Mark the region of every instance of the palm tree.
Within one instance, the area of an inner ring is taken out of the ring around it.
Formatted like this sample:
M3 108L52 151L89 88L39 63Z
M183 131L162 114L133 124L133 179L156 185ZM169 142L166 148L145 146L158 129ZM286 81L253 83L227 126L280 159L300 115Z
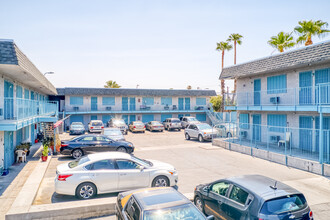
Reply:
M296 28L294 29L297 34L300 35L298 39L297 38L297 43L301 43L305 42L305 46L307 46L313 44L312 40L312 36L318 35L316 36L320 37L324 36L326 33L330 32L330 30L324 28L328 26L328 24L329 23L318 20L314 22L313 20L307 21L303 20L305 21L300 21L297 23L301 26L294 27Z
M280 52L284 52L284 49L290 48L294 46L296 44L292 36L292 33L288 34L290 33L279 32L276 36L272 36L270 40L268 42L269 45L275 48Z
M229 44L229 42L221 42L217 43L216 51L217 50L222 52L222 64L221 68L223 69L224 63L224 54L226 50L228 51L232 49L232 45ZM221 79L221 91L222 97L224 97L225 89L225 80ZM221 109L223 112L224 108L224 104L222 101L221 105Z
M110 80L106 82L106 85L104 85L104 88L118 88L122 87L115 82L117 81L115 81Z
M234 42L234 65L236 65L236 44L240 45L242 44L242 40L240 40L244 37L243 36L237 33L232 33L234 34L231 34L227 40L229 42ZM235 77L234 82L234 92L232 93L236 93L237 84L237 80Z

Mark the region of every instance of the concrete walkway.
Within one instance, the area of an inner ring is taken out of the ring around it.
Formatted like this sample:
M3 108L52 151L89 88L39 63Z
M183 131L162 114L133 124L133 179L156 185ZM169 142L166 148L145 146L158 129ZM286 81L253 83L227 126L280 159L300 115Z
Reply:
M27 158L27 163L16 163L9 168L9 174L6 176L0 176L0 220L5 219L5 215L8 211L15 200L21 189L32 172L38 163L40 156L39 157L40 152L39 150L42 143L38 143L31 146L30 150L30 154Z

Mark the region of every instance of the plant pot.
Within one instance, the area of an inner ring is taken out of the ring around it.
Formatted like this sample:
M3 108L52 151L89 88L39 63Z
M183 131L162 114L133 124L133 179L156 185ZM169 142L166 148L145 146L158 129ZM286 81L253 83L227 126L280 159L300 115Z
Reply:
M48 156L41 156L41 158L43 162L47 161Z
M37 140L36 138L35 143L38 143L38 139Z
M51 145L50 147L53 152L54 152L54 145Z

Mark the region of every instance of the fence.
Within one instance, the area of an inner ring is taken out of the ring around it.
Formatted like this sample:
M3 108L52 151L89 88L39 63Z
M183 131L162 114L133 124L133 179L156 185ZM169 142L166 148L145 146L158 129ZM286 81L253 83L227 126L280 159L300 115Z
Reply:
M214 126L214 128L217 132L216 138L221 138L228 142L255 148L257 148L285 155L297 157L326 163L330 163L330 130L321 130L323 137L320 143L320 129L292 128L294 127L281 127L264 125L247 123L221 123Z

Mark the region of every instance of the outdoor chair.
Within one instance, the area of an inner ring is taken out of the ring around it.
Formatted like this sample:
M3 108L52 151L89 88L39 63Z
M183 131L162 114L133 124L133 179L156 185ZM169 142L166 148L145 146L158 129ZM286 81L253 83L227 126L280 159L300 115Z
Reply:
M281 147L283 145L284 147L286 143L286 146L290 147L290 139L291 133L290 132L286 132L286 136L285 140L279 140L278 143L278 147Z
M20 160L20 158L22 158L22 162L26 162L26 152L23 150L16 150L17 157L16 160L17 164Z

